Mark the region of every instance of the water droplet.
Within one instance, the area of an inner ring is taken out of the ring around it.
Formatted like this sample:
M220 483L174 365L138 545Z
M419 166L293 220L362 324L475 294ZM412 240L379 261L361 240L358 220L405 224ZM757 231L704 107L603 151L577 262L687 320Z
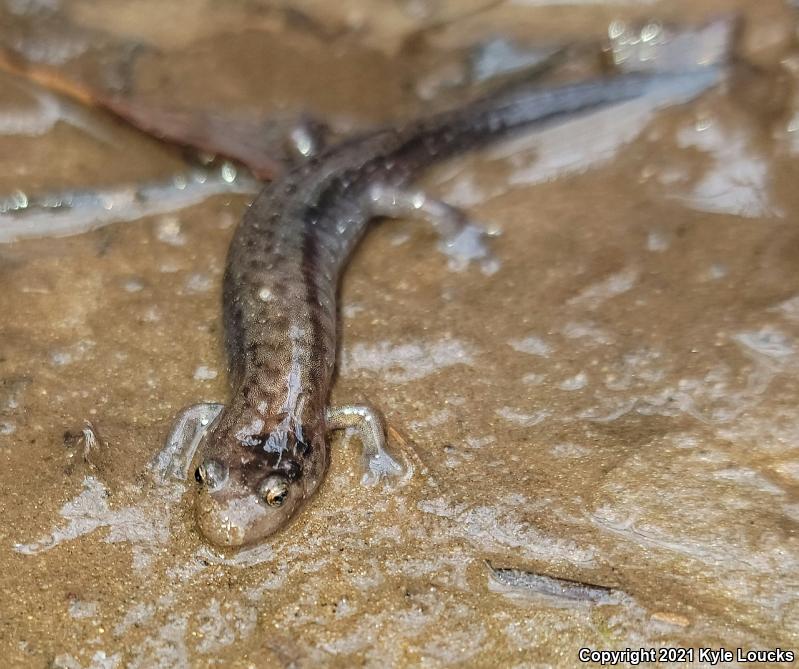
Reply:
M623 21L613 20L609 25L608 30L608 34L609 38L615 40L622 36L626 31L626 25Z
M309 128L304 123L293 128L290 133L290 139L293 144L296 151L301 155L307 157L315 152L315 141Z
M661 26L657 23L653 22L646 25L641 29L640 35L643 42L649 42L654 40L660 35L661 31Z
M710 128L713 124L711 118L704 117L697 120L695 124L695 130L698 132L702 132Z
M222 180L228 183L233 183L237 176L237 169L233 164L229 162L225 162L222 166L220 172Z
M24 209L28 207L29 203L28 196L23 192L18 190L11 194L14 202L16 209Z

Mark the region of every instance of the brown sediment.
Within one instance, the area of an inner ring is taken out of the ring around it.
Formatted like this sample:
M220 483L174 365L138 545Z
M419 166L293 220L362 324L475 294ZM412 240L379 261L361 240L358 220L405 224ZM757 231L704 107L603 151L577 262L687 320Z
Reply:
M380 224L365 238L342 282L341 370L332 389L333 403L372 398L421 455L435 487L423 472L399 488L361 487L358 449L336 437L330 475L304 515L241 566L203 549L187 506L141 478L179 408L202 399L222 400L228 394L218 310L226 249L246 199L225 196L174 214L183 241L159 239L159 219L120 224L76 238L33 240L0 249L0 388L0 552L4 567L0 579L0 654L10 666L233 666L482 666L538 664L573 667L580 647L650 646L797 647L797 599L790 596L797 577L797 344L799 340L796 129L794 50L780 35L797 20L784 3L676 2L659 5L500 6L461 29L472 35L505 27L516 34L603 34L610 19L655 14L673 22L701 20L717 9L742 8L746 32L776 36L767 47L746 40L742 56L765 60L763 90L787 80L786 114L752 115L754 89L738 96L735 86L705 101L654 115L615 151L606 151L612 118L479 153L424 178L425 189L467 205L474 217L503 229L491 246L501 265L495 274L451 272L435 253L433 236L412 221ZM112 147L63 124L41 137L0 136L2 191L119 181L175 170L169 159L119 127ZM489 589L482 559L620 588L633 599L589 607L555 605ZM62 434L86 419L98 425L111 455L101 474L68 468ZM180 63L188 103L202 102L200 91L231 86L250 109L262 95L206 68ZM576 148L582 162L603 155L588 168L545 172L540 161ZM372 105L375 119L395 115L394 97ZM214 9L195 1L181 6L211 23ZM207 40L222 58L237 48L218 36ZM258 82L258 67L242 58L241 79ZM187 288L197 273L211 280L206 291ZM358 101L347 95L339 103L357 113ZM9 107L20 103L3 89Z
M234 119L216 113L178 109L159 108L151 102L144 102L118 94L108 93L67 77L57 69L26 61L6 47L0 49L0 70L18 76L79 103L109 112L138 129L158 139L210 154L236 160L250 169L256 177L265 180L271 179L282 170L287 159L287 147L292 124L302 123L302 118L289 122Z

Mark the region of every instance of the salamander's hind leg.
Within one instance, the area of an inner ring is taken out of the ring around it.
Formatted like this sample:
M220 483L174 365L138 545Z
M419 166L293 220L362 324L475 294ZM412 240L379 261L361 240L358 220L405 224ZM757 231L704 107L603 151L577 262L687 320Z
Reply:
M484 239L489 235L483 227L474 223L465 212L458 208L436 199L428 197L423 191L399 189L391 186L376 184L367 191L366 205L373 215L394 218L407 218L423 220L431 225L440 238L439 249L450 258L450 267L457 270L463 269L470 261L479 261L485 272L490 273L494 262Z
M176 478L184 481L187 477L193 458L202 439L223 410L224 405L215 403L201 403L188 406L179 412L175 419L165 442L164 447L154 459L150 466L158 479L163 482Z
M329 409L325 412L329 429L343 429L351 427L357 429L363 445L366 462L366 470L361 481L364 485L372 485L378 482L382 477L401 475L404 471L404 467L395 460L386 450L386 431L385 422L380 412L370 406L362 405L348 405Z

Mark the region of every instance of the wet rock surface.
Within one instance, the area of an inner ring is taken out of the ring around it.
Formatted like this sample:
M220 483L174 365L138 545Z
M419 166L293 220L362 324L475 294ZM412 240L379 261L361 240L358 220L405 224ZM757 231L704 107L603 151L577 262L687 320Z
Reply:
M54 13L65 18L61 32L16 31L32 52L69 66L91 55L86 31L102 31L109 43L143 42L151 49L138 61L131 81L153 101L172 95L187 105L312 111L345 127L416 113L427 105L412 90L434 66L403 56L403 45L423 31L433 53L504 35L536 44L602 37L612 21L698 22L722 11L745 9L739 55L758 67L694 102L657 111L628 106L525 135L427 174L421 184L502 233L490 241L496 264L491 273L474 264L455 272L427 229L408 220L378 223L361 245L342 284L342 340L334 402L369 400L383 409L392 429L392 448L413 465L413 477L365 488L356 438L334 436L333 465L320 494L290 527L263 546L228 555L205 546L194 528L187 483L156 484L147 472L181 406L228 398L218 301L227 243L248 196L222 193L185 209L107 226L82 235L0 245L0 555L0 649L10 666L81 668L208 666L576 666L578 649L654 646L799 647L799 264L795 10L782 3L547 4L543 2L433 3L297 3L293 20L265 1L232 6L188 0L170 4L169 14L185 31L164 33L160 4L5 1L5 15L29 26ZM185 168L180 155L95 111L51 104L45 117L36 98L15 84L0 91L0 186L3 193L85 188L157 179ZM559 596L551 578L585 583L589 596ZM99 436L87 457L77 438L89 420ZM301 68L285 35L303 32Z

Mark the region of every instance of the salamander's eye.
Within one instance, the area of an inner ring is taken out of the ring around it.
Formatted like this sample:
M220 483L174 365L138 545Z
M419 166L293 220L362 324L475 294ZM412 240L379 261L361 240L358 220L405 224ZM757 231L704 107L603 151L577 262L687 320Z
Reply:
M218 461L209 459L203 462L195 471L195 479L200 483L212 490L218 488L225 483L228 475L228 467Z
M289 493L289 487L287 479L283 476L279 475L270 475L260 484L260 495L264 502L272 507L279 507L283 505L287 498Z

